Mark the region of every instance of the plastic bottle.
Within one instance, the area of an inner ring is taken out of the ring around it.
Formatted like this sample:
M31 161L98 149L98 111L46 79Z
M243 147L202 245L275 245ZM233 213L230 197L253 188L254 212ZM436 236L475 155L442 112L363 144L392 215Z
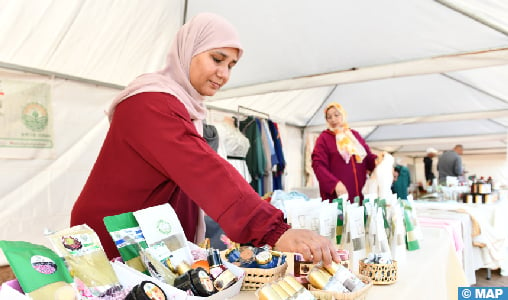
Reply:
M317 268L313 268L308 275L308 279L312 286L319 289L327 291L334 291L342 293L346 293L350 291L340 282L329 273L323 269Z

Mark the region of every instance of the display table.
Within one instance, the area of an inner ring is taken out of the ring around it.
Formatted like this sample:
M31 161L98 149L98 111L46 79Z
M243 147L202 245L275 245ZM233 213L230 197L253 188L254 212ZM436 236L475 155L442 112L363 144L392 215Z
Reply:
M398 262L398 279L396 283L389 285L374 285L368 293L366 299L370 300L385 299L410 299L414 300L419 299L431 299L435 300L444 299L458 299L458 286L468 286L465 274L453 243L447 230L443 228L424 227L422 231L424 239L419 250L409 251L408 250L406 260ZM255 300L257 298L253 292L243 291L232 299L239 300ZM287 273L292 273L293 267L289 264Z
M508 276L508 199L502 199L494 203L486 204L471 204L459 203L455 201L426 201L416 200L415 205L418 217L426 217L444 219L460 219L463 223L463 239L464 243L463 256L463 264L470 283L473 284L471 280L471 273L480 268L501 269L502 276Z
M449 224L449 228L448 231L455 244L455 250L463 268L469 285L472 285L476 283L476 276L475 272L482 263L478 259L474 259L477 257L474 252L472 240L472 222L469 214L463 212L432 210L421 210L417 212L420 227L439 227L446 228L444 225L434 224L428 220L433 220L442 222L442 224Z

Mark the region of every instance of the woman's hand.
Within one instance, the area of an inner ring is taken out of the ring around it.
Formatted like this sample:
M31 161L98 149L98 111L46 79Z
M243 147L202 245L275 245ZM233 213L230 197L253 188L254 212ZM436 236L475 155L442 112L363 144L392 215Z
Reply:
M348 192L344 184L340 181L336 184L335 190L337 197L338 197L344 194L347 194Z
M274 249L280 251L297 253L301 254L306 261L312 261L315 263L322 262L325 266L329 265L332 261L339 262L340 260L336 250L336 246L327 238L318 234L313 231L305 229L289 229L281 236L274 246Z

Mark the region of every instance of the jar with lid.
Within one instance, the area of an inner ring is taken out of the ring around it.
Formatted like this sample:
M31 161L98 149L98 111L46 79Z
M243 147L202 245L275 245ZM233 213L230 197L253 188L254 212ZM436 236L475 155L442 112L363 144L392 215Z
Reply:
M193 295L198 296L206 297L212 295L215 291L210 275L204 268L200 267L195 268L191 269L189 265L185 263L181 263L177 268L177 272L181 275L175 279L174 286L181 290L187 291L191 291Z
M211 249L210 247L207 258L210 268L210 274L213 281L214 287L219 291L227 288L234 284L237 280L236 275L224 265L221 258L220 253L218 249Z
M133 287L129 294L126 296L125 300L165 300L167 299L166 295L162 289L156 284L150 281L142 281L141 283Z

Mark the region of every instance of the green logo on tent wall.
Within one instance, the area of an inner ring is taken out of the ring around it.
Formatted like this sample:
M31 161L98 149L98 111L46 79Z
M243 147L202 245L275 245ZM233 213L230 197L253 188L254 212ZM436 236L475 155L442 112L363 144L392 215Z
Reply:
M47 127L48 123L48 114L46 108L42 105L38 103L29 103L23 108L22 115L22 120L25 126L29 129L33 131L38 132L43 131Z

